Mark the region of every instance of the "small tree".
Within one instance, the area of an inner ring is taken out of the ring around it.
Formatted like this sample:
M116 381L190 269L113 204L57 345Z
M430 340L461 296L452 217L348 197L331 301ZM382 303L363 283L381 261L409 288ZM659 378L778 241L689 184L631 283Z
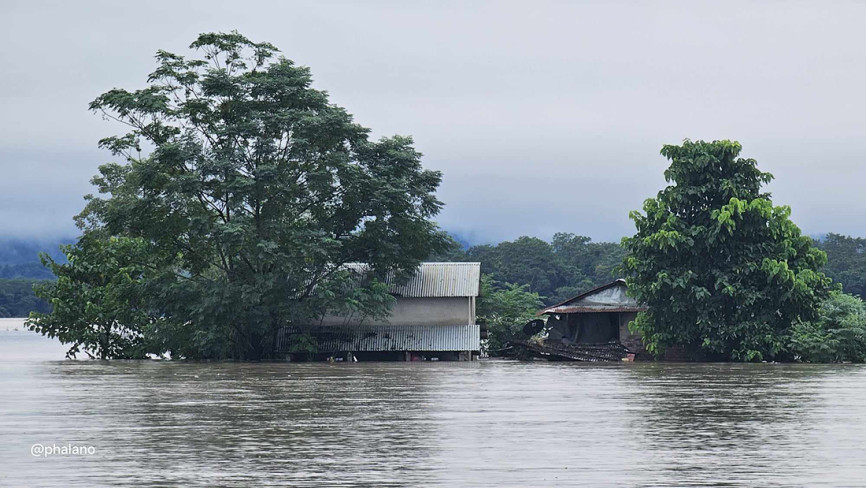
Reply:
M477 313L479 322L486 324L488 331L487 349L492 352L501 349L510 341L527 338L523 331L523 327L527 322L536 318L535 314L544 304L537 293L527 291L529 285L520 285L494 282L489 275L482 275L481 296L479 300Z
M809 362L866 362L866 305L859 297L839 292L835 292L822 303L818 317L814 321L798 323L794 326L791 347L798 359Z
M681 146L665 145L660 153L672 161L664 175L670 185L643 204L644 213L631 212L637 231L633 237L623 239L623 245L629 253L622 264L631 292L640 302L649 306L649 311L639 314L631 327L642 334L650 352L660 353L669 345L684 345L711 357L747 361L787 357L791 325L802 320L810 320L831 288L831 280L818 271L827 258L790 220L790 207L772 205L769 193L762 193L761 187L772 179L772 175L758 170L756 160L740 158L741 144L730 141L685 141Z
M146 357L149 350L147 342L148 330L161 320L154 316L148 308L140 286L141 279L153 271L148 267L149 245L141 239L117 238L99 239L87 234L74 245L64 246L68 262L60 263L43 253L42 261L57 277L57 281L47 281L35 286L36 295L50 303L53 308L49 313L32 312L27 322L28 328L71 345L66 357L74 357L81 352L92 358L106 359L111 358L134 359Z

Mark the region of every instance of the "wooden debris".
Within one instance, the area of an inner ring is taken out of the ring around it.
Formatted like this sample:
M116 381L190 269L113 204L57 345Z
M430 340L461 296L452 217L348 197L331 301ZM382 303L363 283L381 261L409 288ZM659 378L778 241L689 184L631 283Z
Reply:
M620 362L625 358L629 357L630 351L620 343L594 344L561 344L539 343L527 341L516 341L509 344L506 354L521 359L529 359L536 358L554 361L615 362Z

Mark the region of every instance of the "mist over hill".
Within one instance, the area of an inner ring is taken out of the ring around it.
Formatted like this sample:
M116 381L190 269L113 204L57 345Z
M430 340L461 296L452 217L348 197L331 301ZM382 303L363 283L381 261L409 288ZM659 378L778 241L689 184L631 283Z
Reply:
M44 252L57 261L65 262L65 255L60 251L60 246L75 242L75 238L20 238L0 237L0 279L54 279L53 274L41 264L39 255Z

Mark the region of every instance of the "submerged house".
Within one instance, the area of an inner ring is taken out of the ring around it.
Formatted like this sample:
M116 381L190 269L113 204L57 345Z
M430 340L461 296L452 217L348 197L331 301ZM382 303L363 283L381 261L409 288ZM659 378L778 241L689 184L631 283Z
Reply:
M638 304L633 297L626 296L627 286L625 280L619 279L581 294L562 302L539 311L537 315L547 315L548 336L545 343L550 346L597 346L613 344L621 344L629 352L640 356L646 353L640 335L631 333L628 328L628 324L635 319L637 313L648 309Z
M397 299L387 318L379 320L368 318L337 316L326 316L311 329L317 343L319 356L345 357L350 355L360 360L471 360L478 357L480 350L480 328L476 321L476 301L480 292L480 262L424 262L408 281L396 281L393 276L386 277L389 293ZM358 263L346 266L362 273L366 265ZM285 344L285 336L279 342Z

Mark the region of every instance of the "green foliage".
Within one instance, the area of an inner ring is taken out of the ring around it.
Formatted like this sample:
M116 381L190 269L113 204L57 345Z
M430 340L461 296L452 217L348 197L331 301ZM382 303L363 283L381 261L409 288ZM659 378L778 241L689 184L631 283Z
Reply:
M866 304L857 296L836 292L823 302L817 318L812 321L799 323L794 326L791 343L791 347L794 353L800 360L808 362L866 362Z
M150 246L143 239L115 238L104 240L86 234L74 245L66 247L67 263L61 264L44 254L44 262L57 277L57 281L46 281L36 287L36 294L51 303L53 309L49 312L32 312L27 322L30 329L72 345L66 355L74 358L80 351L92 358L143 358L149 351L146 342L147 330L161 320L146 307L139 283L154 272L149 266Z
M523 236L512 242L504 241L495 246L479 246L471 248L468 253L470 257L481 262L485 272L490 272L496 281L525 284L529 290L541 292L546 291L550 292L554 289L559 280L560 267L550 245L541 239Z
M126 162L103 165L93 181L101 196L88 196L88 204L76 221L94 241L110 242L110 235L147 243L146 262L153 264L153 273L136 275L130 287L166 322L154 325L161 347L175 357L261 359L275 358L278 332L285 327L303 327L325 313L351 311L379 315L391 302L376 280L391 271L403 276L413 271L424 257L444 250L445 240L431 219L442 207L434 194L442 177L439 172L424 170L410 137L397 136L369 141L369 130L355 123L345 110L330 103L326 93L312 88L310 71L278 55L274 45L255 43L235 32L202 35L190 46L204 55L196 60L161 51L156 55L158 66L142 90L112 89L91 102L91 109L132 128L128 133L103 139L99 144ZM59 314L35 319L45 333L55 333L62 322ZM57 302L74 301L75 294L48 287L44 294ZM370 273L357 277L342 266L350 262L370 263ZM127 305L120 300L104 304L102 314L111 316ZM82 259L95 268L102 266L100 255L84 253ZM133 321L127 327L139 334L140 324ZM80 341L76 335L65 335L66 341ZM85 282L68 285L85 287Z
M827 262L823 271L835 281L841 283L844 291L862 297L866 297L866 238L856 238L831 233L822 241L815 244L827 254Z
M546 304L557 303L588 289L607 283L615 279L614 270L622 261L625 252L617 243L593 243L590 238L569 233L557 233L550 244L537 238L523 236L513 241L507 241L494 245L482 245L472 246L466 252L453 238L450 251L443 257L455 261L481 261L482 273L489 274L494 281L526 285L527 290L537 293Z
M562 278L554 292L546 302L551 304L563 301L589 289L608 283L617 277L617 269L625 256L626 252L619 244L606 242L596 243L591 242L590 238L567 233L555 233L551 244L554 253L563 268L560 274Z
M37 280L21 279L7 280L0 280L0 318L13 317L27 317L31 311L36 311L44 313L49 312L51 308L49 304L36 296L33 289L34 285L37 285L42 282Z
M488 331L487 350L495 351L503 348L507 342L519 339L527 339L522 330L525 323L536 318L535 313L544 305L537 293L527 291L529 285L518 285L507 283L496 282L488 275L483 275L481 285L481 294L477 307L478 322L486 324Z
M692 142L687 140L680 146L665 145L660 153L672 161L664 176L670 185L644 203L644 213L631 212L637 231L633 237L623 239L623 245L629 254L624 260L622 268L629 281L630 290L639 301L650 306L650 311L640 314L632 327L642 333L650 351L660 354L669 345L685 345L712 358L748 361L787 358L791 324L812 319L820 303L831 290L831 280L818 271L827 258L791 221L789 207L771 205L770 194L761 192L762 185L770 181L773 176L758 170L756 160L740 158L741 144L732 141Z

